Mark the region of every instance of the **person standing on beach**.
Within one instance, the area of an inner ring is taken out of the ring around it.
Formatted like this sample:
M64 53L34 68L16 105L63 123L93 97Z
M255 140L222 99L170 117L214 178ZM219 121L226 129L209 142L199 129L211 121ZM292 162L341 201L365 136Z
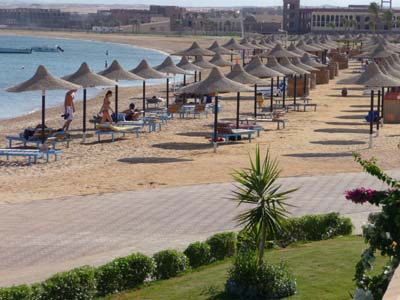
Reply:
M75 112L74 100L75 96L76 90L71 90L67 92L65 96L64 107L64 119L66 120L64 125L63 127L63 131L68 131L69 129L69 127L73 119L73 115Z
M100 114L101 112L102 116L101 124L105 123L107 120L111 125L113 121L109 112L111 109L112 113L113 111L111 107L111 102L110 100L112 96L112 93L109 89L106 94L103 101L103 104L99 113Z

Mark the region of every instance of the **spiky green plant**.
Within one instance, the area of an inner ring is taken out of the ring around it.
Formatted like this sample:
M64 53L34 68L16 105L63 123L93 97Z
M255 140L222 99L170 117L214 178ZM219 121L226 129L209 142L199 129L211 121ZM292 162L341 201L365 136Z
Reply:
M291 205L286 202L289 194L298 189L293 189L285 191L281 191L282 186L276 183L279 177L281 170L276 159L272 159L269 150L267 150L264 160L261 161L259 146L257 144L256 151L255 160L250 158L250 167L242 170L235 170L233 174L233 180L237 183L232 200L238 202L238 205L245 204L252 206L248 210L240 214L236 218L239 226L244 226L244 230L253 232L258 230L258 264L262 265L266 243L267 235L274 237L277 232L283 230L283 222L287 218L289 213L287 209Z

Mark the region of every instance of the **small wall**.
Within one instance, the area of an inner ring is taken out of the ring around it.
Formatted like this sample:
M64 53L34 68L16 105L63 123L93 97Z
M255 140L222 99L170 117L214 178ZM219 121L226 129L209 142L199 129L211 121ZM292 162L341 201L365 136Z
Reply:
M329 83L330 75L329 69L326 67L319 69L318 73L317 71L316 74L316 83L317 85L321 84L325 84Z
M384 296L382 300L400 300L400 268L397 268L393 277Z

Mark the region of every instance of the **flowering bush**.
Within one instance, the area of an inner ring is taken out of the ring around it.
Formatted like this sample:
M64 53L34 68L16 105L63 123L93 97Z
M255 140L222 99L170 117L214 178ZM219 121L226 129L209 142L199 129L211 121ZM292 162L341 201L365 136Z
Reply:
M357 285L357 288L353 296L354 300L381 300L392 277L395 270L399 264L400 260L400 221L400 183L383 172L377 165L374 159L368 161L362 159L357 153L354 158L363 168L368 173L376 177L389 186L389 190L377 191L371 189L359 188L351 191L347 191L345 197L352 202L362 204L367 202L373 205L379 206L382 210L378 213L374 213L369 216L369 224L363 227L363 235L369 246L362 254L359 262L356 266L355 280ZM374 259L377 252L384 256L388 257L388 263L380 274L373 276L369 275L369 271L373 268Z

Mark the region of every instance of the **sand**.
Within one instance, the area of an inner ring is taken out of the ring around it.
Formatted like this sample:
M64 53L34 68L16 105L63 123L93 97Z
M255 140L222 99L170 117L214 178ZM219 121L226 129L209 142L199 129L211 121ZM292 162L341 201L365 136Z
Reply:
M8 162L2 159L0 163L0 201L12 203L42 199L63 198L72 195L81 195L203 183L232 181L231 173L235 169L249 166L249 155L253 155L255 147L259 144L263 152L269 147L272 154L278 158L282 169L282 176L293 176L362 171L351 156L354 151L360 152L364 157L377 157L380 165L386 169L400 167L398 130L400 126L387 124L381 129L379 137L374 138L374 147L368 150L369 128L363 118L368 109L369 97L362 96L362 90L350 86L349 96L345 98L340 95L341 86L337 85L336 81L352 75L355 64L351 63L352 68L344 71L327 85L319 85L311 93L312 102L318 105L316 113L312 110L305 112L290 112L285 117L288 121L286 129L277 131L275 124L265 124L266 131L262 132L260 137L249 144L246 140L219 147L215 154L206 137L212 131L209 127L213 120L213 115L209 115L208 120L203 116L199 119L179 119L178 116L163 126L161 132L151 133L143 132L138 139L132 135L113 143L107 142L98 143L91 126L88 139L82 145L81 122L82 105L77 103L77 115L71 127L74 139L69 148L61 146L65 153L58 162L43 163L27 166L24 160L13 159ZM103 35L77 33L41 32L37 35L90 39L131 44L143 47L154 47L160 50L173 52L189 46L193 38L171 37ZM0 122L0 146L6 146L5 135L21 132L26 127L40 123L40 112L26 116ZM127 106L132 96L140 98L142 88L125 88L120 91L120 109ZM63 121L60 117L63 109L58 107L47 110L47 125L57 128L62 127ZM234 119L236 102L232 100L223 100L223 111L220 115L221 119ZM101 105L102 96L88 102L88 116L95 114ZM243 113L252 113L253 101L243 100L241 105ZM164 85L150 88L148 95L155 94L163 96ZM203 38L199 41L203 45L210 45L213 39ZM15 32L18 34L33 34L33 32ZM235 95L224 95L224 99ZM141 108L141 101L136 104ZM14 32L3 32L9 34Z

